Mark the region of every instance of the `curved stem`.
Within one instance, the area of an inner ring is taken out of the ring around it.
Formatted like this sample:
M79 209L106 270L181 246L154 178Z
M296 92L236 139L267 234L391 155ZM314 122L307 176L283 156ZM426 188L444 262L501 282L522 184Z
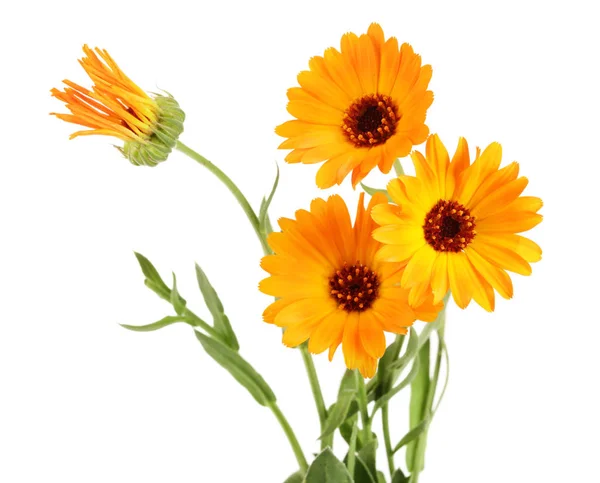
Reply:
M368 413L368 400L366 388L364 381L364 379L357 369L355 371L355 376L357 380L358 390L358 403L360 410L363 427L364 437L364 444L367 444L371 439L371 425Z
M386 403L382 408L382 421L384 441L389 471L392 477L395 470L394 457L391 440L389 426L389 409Z
M308 468L308 464L294 432L275 401L268 404L269 408L271 409L287 437L302 472L306 472Z
M428 389L425 402L423 420L429 420L427 427L419 437L416 444L415 450L414 471L410 478L410 483L418 483L420 473L424 465L425 452L427 440L428 430L431 423L431 418L433 413L432 408L439 377L442 357L445 349L444 337L445 321L445 313L446 307L444 307L440 326L437 331L439 340L436 357L433 376Z
M177 141L177 149L209 170L213 174L229 189L243 209L257 235L265 253L270 253L270 249L260 230L258 217L244 195L228 176L219 168L207 159L181 142Z
M305 345L301 345L299 348L305 365L316 406L319 418L321 433L322 434L324 430L327 417L327 412L315 367L311 355ZM333 446L333 434L329 435L321 440L321 450L322 450L329 446L331 449Z
M244 211L258 238L265 254L270 254L271 250L266 240L266 235L261 232L260 228L259 219L247 199L231 179L219 168L207 159L178 140L176 148L180 151L206 168L220 180L230 191L236 199ZM295 455L301 470L304 472L308 469L308 465L302 450L292 428L276 403L274 402L268 405L277 419L285 433ZM186 315L199 320L199 318L186 308Z

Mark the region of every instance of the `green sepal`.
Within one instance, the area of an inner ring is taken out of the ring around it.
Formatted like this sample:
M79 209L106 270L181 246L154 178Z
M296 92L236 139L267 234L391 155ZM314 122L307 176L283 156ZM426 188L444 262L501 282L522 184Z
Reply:
M204 272L198 264L196 264L196 274L199 287L205 302L213 318L214 328L217 332L221 334L229 347L235 351L239 350L239 344L236 336L226 315L225 315L223 306L216 292Z
M185 114L175 99L170 95L155 94L155 99L158 118L156 123L152 127L152 133L147 139L126 141L122 147L117 147L122 154L133 164L137 166L148 166L153 167L167 159L172 150L176 145L179 137L183 131L184 126Z
M177 288L177 284L176 277L175 273L172 273L173 282L173 286L171 290L170 301L178 315L182 315L185 311L186 305L186 301L180 295Z
M391 483L407 483L409 482L409 478L405 476L401 469L397 468L392 477Z
M419 362L419 368L418 373L411 384L411 393L409 413L410 430L417 427L421 423L424 418L425 410L424 406L430 383L430 341L428 337L420 349L417 358L415 358L415 363ZM420 471L424 468L415 468L416 446L417 441L413 440L407 444L406 455L406 461L408 470L412 473L414 471Z
M146 278L145 283L149 288L163 298L170 300L170 294L171 292L169 288L162 279L153 265L148 259L139 253L135 252L134 253L143 273Z
M180 316L166 316L158 321L153 323L141 326L137 326L124 324L120 324L122 327L132 331L141 332L148 332L157 330L175 323L182 322L186 323L192 326L194 325L192 321L186 317Z
M288 477L284 482L285 483L303 483L304 479L304 474L299 470L293 474Z
M355 398L358 390L356 383L356 378L353 371L347 369L341 381L338 393L338 399L328 412L327 419L319 440L331 434L347 419L348 411L352 402Z
M315 459L310 466L305 477L304 483L353 483L353 480L345 465L336 458L332 451L328 448L325 448Z
M389 201L393 201L392 200L387 191L387 190L383 189L373 188L368 186L361 182L361 186L365 192L371 196L372 196L377 193L381 193L385 194L388 200Z
M270 229L270 222L268 218L268 210L271 203L279 182L280 173L278 165L276 165L277 171L276 176L271 192L267 198L261 205L259 213L259 227L260 231L264 234L268 234L273 229Z
M265 406L276 401L276 397L269 386L258 372L234 350L222 343L203 334L196 330L193 331L209 356L229 372L240 384L246 388L260 405Z

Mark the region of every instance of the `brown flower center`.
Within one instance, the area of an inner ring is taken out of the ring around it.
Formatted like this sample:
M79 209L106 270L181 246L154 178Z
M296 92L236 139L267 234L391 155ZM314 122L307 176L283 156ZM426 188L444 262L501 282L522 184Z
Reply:
M366 266L358 262L354 265L348 266L345 262L343 267L335 272L329 279L330 293L332 298L339 303L339 308L343 309L349 312L354 311L360 312L370 308L378 296L379 282L377 274Z
M369 94L353 102L345 112L343 120L342 127L344 133L350 141L358 147L369 147L384 143L390 137L394 134L396 125L400 118L397 106L389 96L378 94Z
M463 205L453 201L439 200L426 216L423 227L425 239L436 251L447 252L459 252L465 248L474 238L476 234L475 229L475 219Z

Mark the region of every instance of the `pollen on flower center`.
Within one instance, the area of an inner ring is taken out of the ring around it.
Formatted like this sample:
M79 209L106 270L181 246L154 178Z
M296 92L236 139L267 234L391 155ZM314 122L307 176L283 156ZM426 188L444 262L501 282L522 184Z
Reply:
M474 238L476 234L475 229L475 219L463 205L454 201L443 200L439 200L426 216L424 222L423 228L426 241L430 245L437 251L444 252L459 252L465 248Z
M377 274L367 266L358 262L350 267L345 262L343 267L335 272L329 279L330 295L339 304L339 308L350 312L355 311L360 312L370 308L378 296L379 282Z
M343 120L342 127L344 133L350 141L358 147L369 147L384 143L390 137L394 134L397 122L400 118L398 108L389 96L378 94L369 94L353 102L345 112Z

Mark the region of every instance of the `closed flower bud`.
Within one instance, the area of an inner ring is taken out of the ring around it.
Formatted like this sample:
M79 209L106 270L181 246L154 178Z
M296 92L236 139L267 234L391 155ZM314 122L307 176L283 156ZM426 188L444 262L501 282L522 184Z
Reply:
M70 114L51 113L60 119L89 128L71 134L70 139L85 135L107 135L116 137L124 141L124 146L117 149L134 165L156 166L160 162L165 161L177 142L178 137L182 133L185 114L175 99L170 95L155 94L152 98L127 77L105 50L94 49L84 46L85 57L79 62L94 83L91 91L68 80L63 81L66 85L63 91L56 89L51 90L52 95L62 101L71 112Z

